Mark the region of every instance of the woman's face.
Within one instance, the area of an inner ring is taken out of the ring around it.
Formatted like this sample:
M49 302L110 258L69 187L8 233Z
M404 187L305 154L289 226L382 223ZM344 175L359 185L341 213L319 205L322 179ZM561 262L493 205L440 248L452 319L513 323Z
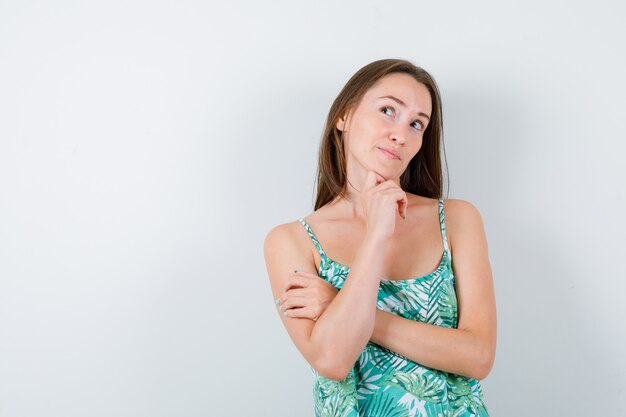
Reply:
M337 122L337 128L344 132L348 177L357 176L363 178L370 169L387 179L398 179L421 147L424 132L429 122L432 106L430 93L424 84L417 82L411 75L400 73L392 73L382 78L369 89L353 112L349 112L347 120L341 119Z

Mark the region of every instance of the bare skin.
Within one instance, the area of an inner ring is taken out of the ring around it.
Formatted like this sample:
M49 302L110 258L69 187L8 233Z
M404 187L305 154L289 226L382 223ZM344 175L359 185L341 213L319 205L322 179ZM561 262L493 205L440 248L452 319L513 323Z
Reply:
M278 226L269 233L265 243L266 263L279 314L291 338L310 364L322 375L337 380L343 379L368 341L377 343L426 366L479 379L485 378L491 369L495 355L496 325L495 301L486 238L480 215L474 206L464 200L445 200L444 207L448 238L452 255L459 310L458 329L451 329L412 321L375 309L375 303L380 277L400 280L427 275L439 265L443 251L438 215L437 200L406 193L399 187L399 178L408 163L421 147L422 135L431 112L430 97L426 88L405 74L391 74L374 85L355 109L338 122L337 128L344 130L349 184L348 197L328 205L308 215L306 219L330 258L352 268L340 293L316 274L320 256L300 223L294 222ZM404 106L389 98L379 98L388 95L402 99ZM391 156L380 148L389 149L398 156Z

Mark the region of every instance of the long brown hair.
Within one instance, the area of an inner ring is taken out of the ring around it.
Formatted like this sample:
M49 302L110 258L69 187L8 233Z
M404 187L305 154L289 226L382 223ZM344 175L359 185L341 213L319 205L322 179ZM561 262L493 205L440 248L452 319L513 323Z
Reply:
M336 128L338 119L352 109L356 108L368 89L381 78L392 73L404 73L412 76L416 81L425 85L430 93L432 104L432 112L429 123L424 133L422 146L400 177L400 186L404 191L431 198L441 198L443 193L443 176L440 152L440 145L443 140L442 107L440 94L437 85L431 75L423 69L406 60L398 59L381 59L373 62L361 68L348 81L334 101L329 112L320 145L317 173L317 187L314 211L339 197L345 197L347 185L346 164L343 142L343 132Z

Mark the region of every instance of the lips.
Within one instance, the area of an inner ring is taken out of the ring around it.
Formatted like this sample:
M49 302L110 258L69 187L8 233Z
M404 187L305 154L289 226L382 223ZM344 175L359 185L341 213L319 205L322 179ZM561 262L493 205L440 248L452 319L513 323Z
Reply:
M399 160L400 158L398 154L389 148L379 147L378 149L382 150L381 151L389 156Z

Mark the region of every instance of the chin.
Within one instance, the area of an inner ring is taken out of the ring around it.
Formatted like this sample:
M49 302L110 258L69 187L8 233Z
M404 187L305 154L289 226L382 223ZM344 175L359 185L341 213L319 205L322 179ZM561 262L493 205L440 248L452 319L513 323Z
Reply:
M396 169L388 169L391 167L385 165L377 164L373 164L369 166L364 166L366 171L372 171L376 173L387 180L397 178L399 179L406 167L400 172Z
M390 172L380 169L376 170L375 168L374 171L375 172L377 173L387 180L399 179L399 178L401 174L399 174L395 172Z

